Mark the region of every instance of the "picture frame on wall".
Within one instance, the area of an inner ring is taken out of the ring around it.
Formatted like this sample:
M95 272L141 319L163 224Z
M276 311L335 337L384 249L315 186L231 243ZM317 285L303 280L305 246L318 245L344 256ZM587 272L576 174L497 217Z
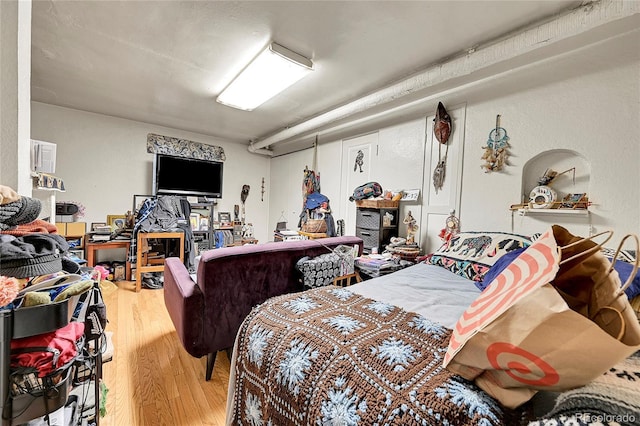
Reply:
M190 216L190 223L192 230L199 230L200 214L196 213L191 213Z
M576 193L572 194L567 194L563 199L561 204L561 208L566 209L586 209L588 206L588 199L586 193Z
M108 225L113 229L111 230L122 229L125 227L126 219L126 215L108 215L107 218L107 225Z
M218 221L222 224L220 225L232 223L231 222L231 216L230 212L218 212Z

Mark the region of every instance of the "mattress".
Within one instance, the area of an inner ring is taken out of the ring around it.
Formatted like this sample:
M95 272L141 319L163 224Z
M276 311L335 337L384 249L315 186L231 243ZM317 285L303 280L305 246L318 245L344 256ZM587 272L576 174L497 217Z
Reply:
M362 296L400 307L407 311L418 313L425 317L446 327L452 329L463 312L481 293L471 280L464 278L438 266L420 263L393 273L356 284L348 287L349 290Z

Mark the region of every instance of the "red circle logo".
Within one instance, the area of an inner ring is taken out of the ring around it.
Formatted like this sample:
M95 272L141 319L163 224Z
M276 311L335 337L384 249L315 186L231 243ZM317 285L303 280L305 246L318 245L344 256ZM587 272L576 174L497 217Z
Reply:
M510 343L502 342L498 342L490 345L486 351L487 357L492 367L497 370L502 370L513 379L522 383L533 386L548 386L555 385L559 380L559 375L555 369L546 362L535 355ZM506 365L502 366L497 357L503 358L503 363L505 357L512 358L513 355L525 359L529 364L533 363L538 370L529 368L525 363L514 360L507 360Z

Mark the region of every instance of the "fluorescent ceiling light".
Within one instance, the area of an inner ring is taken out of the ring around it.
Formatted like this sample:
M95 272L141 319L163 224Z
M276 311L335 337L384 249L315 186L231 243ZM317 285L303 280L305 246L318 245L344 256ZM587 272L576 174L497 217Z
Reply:
M217 102L236 108L251 111L266 101L295 83L313 70L313 65L312 61L275 43L271 43L268 47L259 54L222 92L217 98Z

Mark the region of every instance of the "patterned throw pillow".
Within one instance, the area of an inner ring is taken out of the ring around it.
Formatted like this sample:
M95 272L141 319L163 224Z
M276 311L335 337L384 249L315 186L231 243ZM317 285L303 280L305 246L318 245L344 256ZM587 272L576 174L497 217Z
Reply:
M473 281L483 281L484 276L491 267L505 254L519 248L528 247L532 241L527 237L515 234L498 232L464 232L458 234L444 244L425 261L426 263L440 266Z
M630 263L634 263L637 255L635 250L626 250L622 249L618 254L618 259ZM602 252L606 257L610 259L614 257L616 250L615 248L603 247Z

